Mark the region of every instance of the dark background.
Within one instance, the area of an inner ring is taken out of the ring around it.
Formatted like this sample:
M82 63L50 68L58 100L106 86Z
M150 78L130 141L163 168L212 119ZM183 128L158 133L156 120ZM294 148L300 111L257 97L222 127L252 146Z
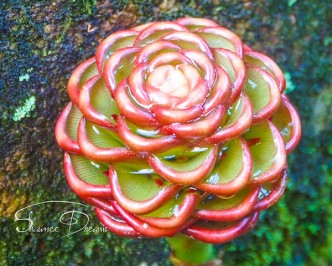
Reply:
M4 0L0 3L0 228L0 265L162 265L170 265L168 244L162 239L125 239L106 232L79 232L69 235L67 225L61 224L61 233L17 232L28 227L28 221L15 221L15 213L24 207L41 202L58 200L80 202L67 186L63 172L62 153L54 141L54 125L58 115L67 102L66 84L70 74L78 63L93 55L99 42L113 32L154 20L171 20L184 16L207 17L232 30L252 47L269 55L278 63L286 74L287 82L287 94L298 110L302 120L303 136L299 146L289 157L289 183L285 194L280 202L263 213L257 226L252 232L230 243L216 246L225 265L332 265L332 141L331 137L332 123L331 46L332 42L331 27L332 2L315 0L249 1L188 0L184 1L165 0L127 1L65 0L44 1ZM77 216L79 223L83 223L84 213L90 217L89 226L97 229L99 225L90 207L54 202L31 207L22 211L21 217L30 218L36 227L60 226L59 216L68 212L64 218Z

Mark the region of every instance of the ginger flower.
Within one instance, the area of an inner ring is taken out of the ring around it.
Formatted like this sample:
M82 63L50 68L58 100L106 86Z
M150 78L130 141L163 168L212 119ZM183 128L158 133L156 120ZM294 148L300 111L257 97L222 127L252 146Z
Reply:
M261 211L273 205L283 194L287 180L286 156L294 149L300 139L301 129L299 116L284 93L285 81L282 71L272 59L244 44L238 36L208 19L183 18L170 22L155 22L113 33L99 44L95 56L81 63L74 71L68 83L68 93L71 101L64 109L58 120L55 131L57 142L65 152L64 165L68 184L81 199L93 205L98 218L113 233L127 237L170 237L181 233L201 241L211 243L225 243L251 230L257 222Z

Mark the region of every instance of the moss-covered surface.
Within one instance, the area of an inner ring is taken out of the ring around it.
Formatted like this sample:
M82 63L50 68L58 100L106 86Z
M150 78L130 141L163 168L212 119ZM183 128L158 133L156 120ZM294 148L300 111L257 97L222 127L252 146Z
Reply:
M60 233L20 233L16 229L28 221L14 221L16 211L35 203L56 200L80 201L72 194L65 181L62 166L62 153L55 143L53 131L57 116L68 100L66 93L66 83L70 74L77 64L92 55L101 40L114 31L152 20L167 20L185 16L199 16L211 18L232 29L249 44L273 57L287 74L289 96L298 109L303 121L303 137L299 146L289 159L290 179L286 193L281 201L263 214L255 230L247 235L228 244L217 246L225 265L332 265L332 194L332 134L331 29L331 1L311 0L256 1L158 0L135 1L57 0L51 1L5 0L0 3L0 223L0 265L169 265L169 249L165 241L148 239L128 240L103 232L80 232L67 236ZM33 207L23 214L25 218L30 216L36 226L56 226L60 214L73 210L70 204L53 203ZM75 210L88 214L90 226L94 228L100 226L88 206L76 206Z

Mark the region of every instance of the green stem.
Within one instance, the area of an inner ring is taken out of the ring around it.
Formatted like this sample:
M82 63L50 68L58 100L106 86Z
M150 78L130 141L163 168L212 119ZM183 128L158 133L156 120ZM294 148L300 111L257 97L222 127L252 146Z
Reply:
M207 265L207 263L218 260L217 259L213 245L199 241L189 237L182 234L179 234L171 238L166 238L170 246L172 252L172 256L184 264L180 265Z

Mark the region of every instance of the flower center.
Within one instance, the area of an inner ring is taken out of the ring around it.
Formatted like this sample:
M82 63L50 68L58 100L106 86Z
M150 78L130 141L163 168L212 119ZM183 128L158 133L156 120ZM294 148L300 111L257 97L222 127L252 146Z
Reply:
M150 85L158 89L164 93L169 95L182 98L187 96L189 93L190 87L188 83L187 79L185 75L179 68L180 65L172 66L174 65L164 65L159 67L158 67L148 76L147 81Z

